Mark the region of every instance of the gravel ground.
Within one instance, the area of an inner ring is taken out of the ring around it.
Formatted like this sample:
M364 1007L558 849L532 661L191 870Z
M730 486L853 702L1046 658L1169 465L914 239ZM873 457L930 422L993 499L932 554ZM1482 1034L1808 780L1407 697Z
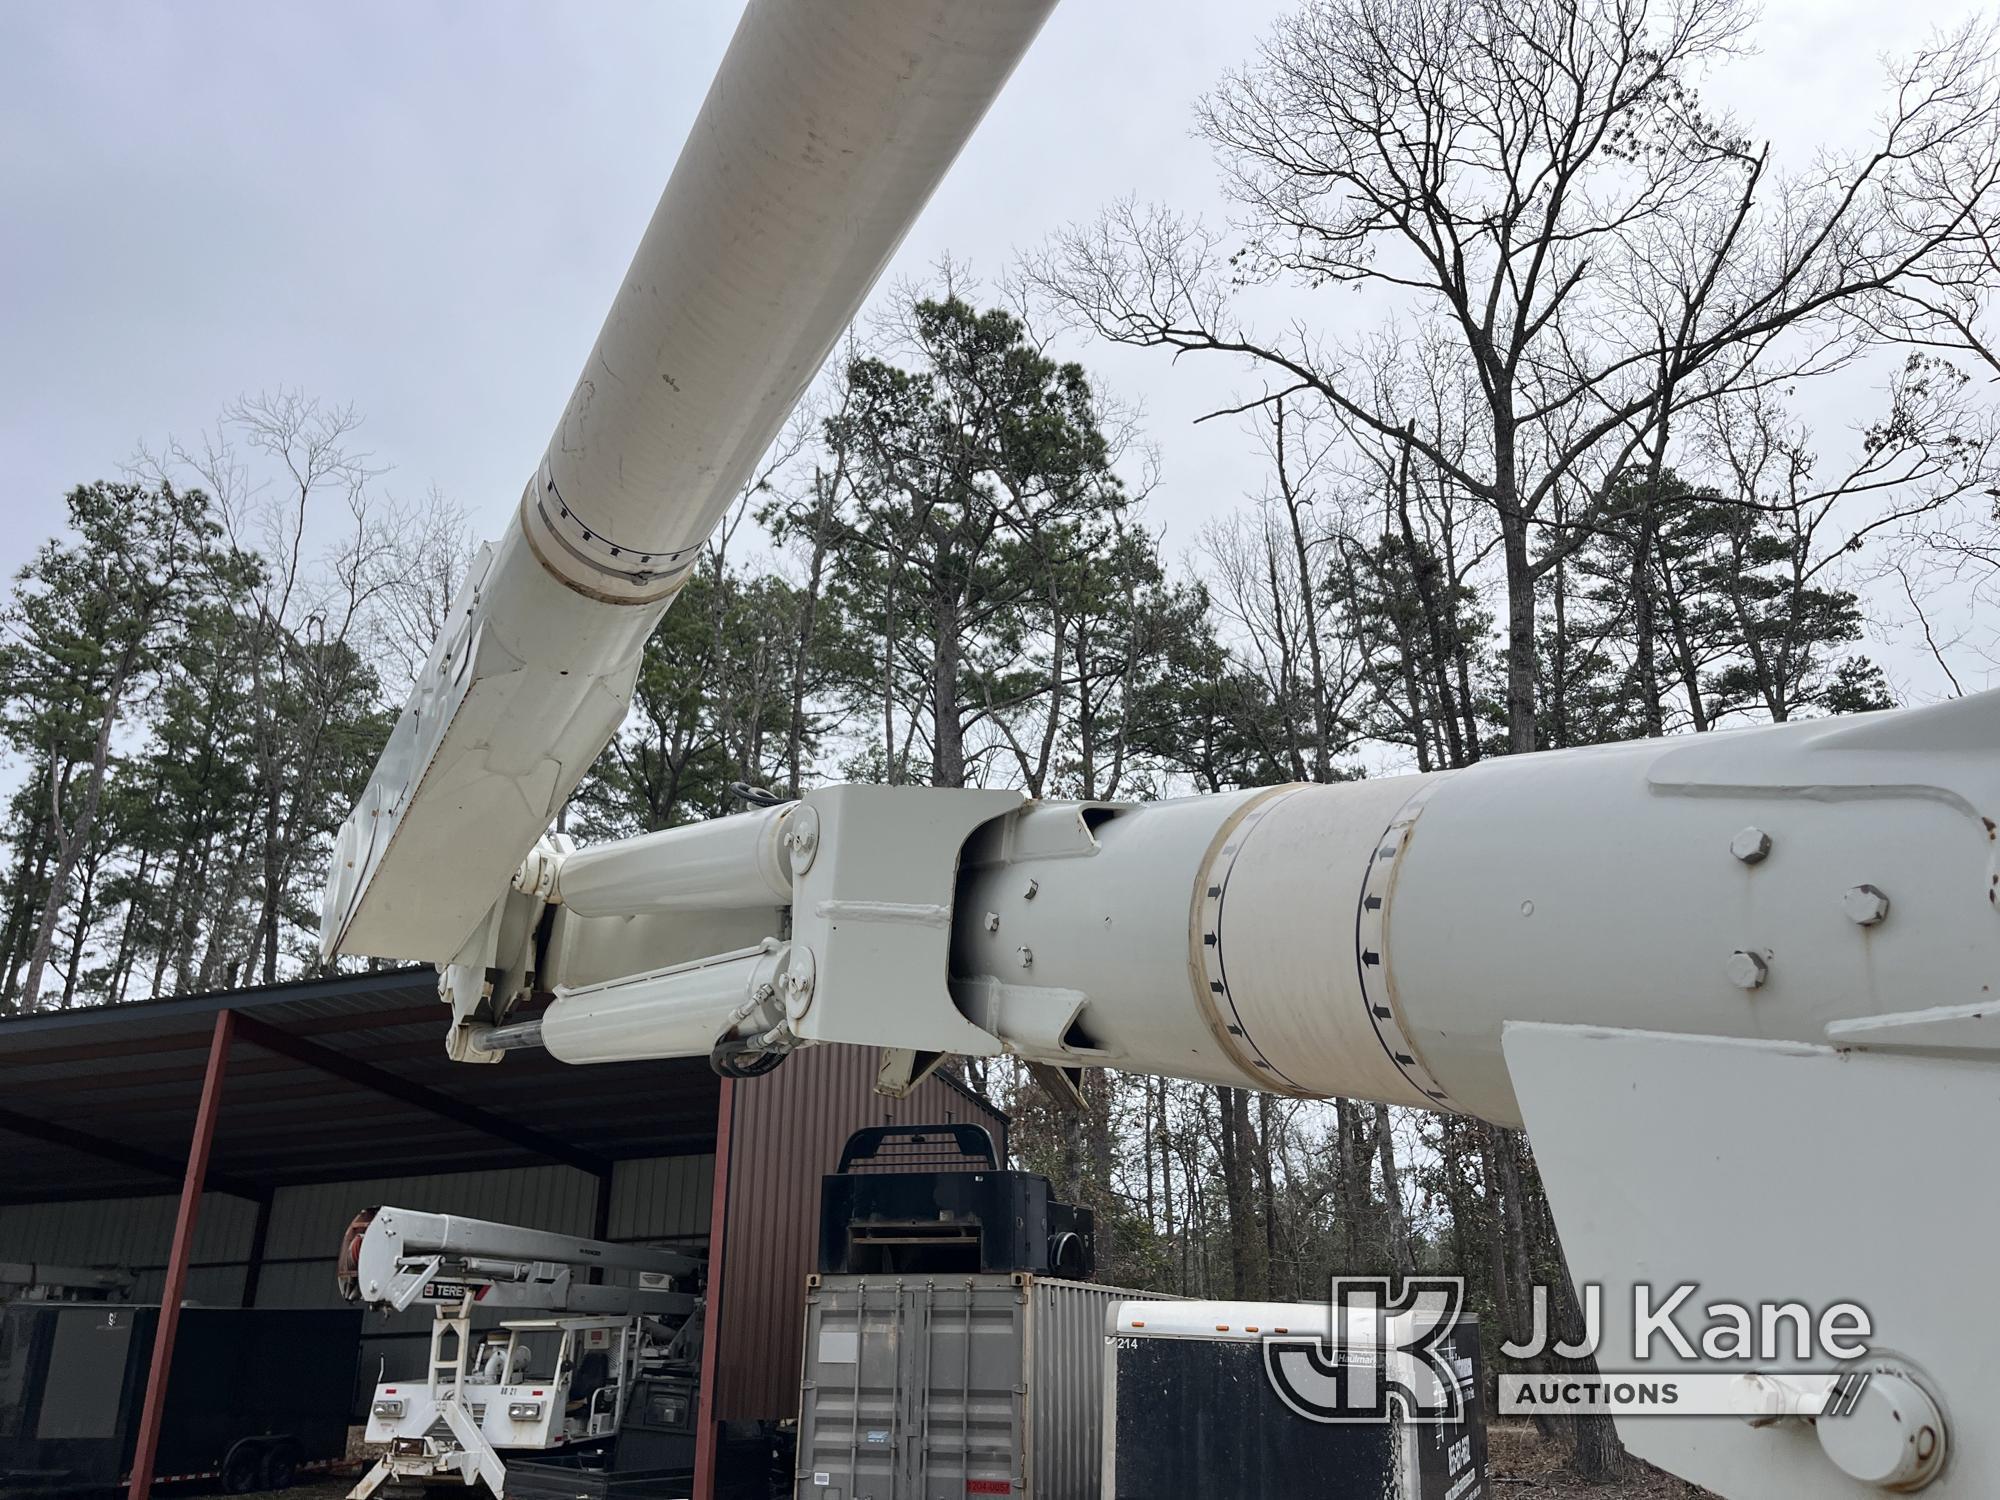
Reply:
M1565 1470L1562 1446L1542 1440L1531 1424L1495 1423L1489 1429L1489 1471L1496 1500L1519 1495L1524 1500L1640 1500L1715 1500L1709 1491L1666 1474L1637 1460L1629 1460L1630 1473L1614 1486L1589 1486Z
M368 1445L362 1442L363 1427L355 1426L349 1429L346 1466L330 1474L318 1474L301 1477L301 1482L286 1490L265 1492L252 1500L342 1500L382 1449L380 1445Z

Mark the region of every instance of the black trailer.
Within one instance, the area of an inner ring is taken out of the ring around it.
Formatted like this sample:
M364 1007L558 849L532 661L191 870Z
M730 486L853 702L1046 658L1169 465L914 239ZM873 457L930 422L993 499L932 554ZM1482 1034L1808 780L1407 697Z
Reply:
M203 1481L234 1493L286 1487L300 1471L330 1469L344 1460L359 1349L361 1310L244 1310L185 1307L179 1321L155 1467L157 1482ZM0 1309L0 1499L112 1491L128 1481L160 1308L152 1305L15 1303Z
M1320 1406L1316 1397L1345 1385L1351 1352L1325 1349L1321 1338L1296 1339L1316 1322L1322 1336L1330 1318L1326 1307L1220 1302L1128 1303L1116 1309L1108 1336L1103 1500L1149 1500L1182 1493L1229 1500L1489 1500L1477 1323L1464 1318L1438 1350L1459 1379L1460 1413L1451 1419L1368 1420ZM1308 1392L1280 1393L1295 1371L1308 1377ZM1351 1357L1373 1377L1379 1357L1371 1351Z

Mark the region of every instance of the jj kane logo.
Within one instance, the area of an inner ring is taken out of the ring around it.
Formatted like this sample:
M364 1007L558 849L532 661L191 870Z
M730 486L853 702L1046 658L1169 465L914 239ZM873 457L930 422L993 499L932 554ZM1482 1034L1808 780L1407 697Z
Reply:
M1263 1343L1265 1368L1275 1390L1293 1412L1313 1422L1354 1424L1420 1420L1459 1422L1464 1410L1460 1363L1452 1342L1464 1303L1464 1283L1460 1278L1406 1278L1398 1292L1388 1278L1334 1278L1327 1336L1267 1335Z
M1868 1386L1869 1316L1849 1301L1816 1311L1798 1302L1772 1304L1694 1303L1700 1288L1689 1284L1660 1291L1644 1284L1632 1288L1631 1370L1566 1374L1574 1362L1595 1358L1602 1344L1605 1302L1600 1286L1579 1287L1585 1336L1574 1344L1551 1338L1548 1288L1533 1289L1533 1332L1525 1343L1503 1342L1501 1352L1527 1368L1497 1377L1501 1415L1591 1412L1631 1414L1735 1415L1756 1421L1847 1416ZM1335 1278L1326 1334L1274 1333L1263 1340L1265 1370L1280 1399L1299 1416L1318 1423L1460 1422L1473 1366L1455 1342L1466 1293L1462 1279L1415 1277L1396 1285L1386 1278ZM1549 1354L1560 1362L1550 1374Z

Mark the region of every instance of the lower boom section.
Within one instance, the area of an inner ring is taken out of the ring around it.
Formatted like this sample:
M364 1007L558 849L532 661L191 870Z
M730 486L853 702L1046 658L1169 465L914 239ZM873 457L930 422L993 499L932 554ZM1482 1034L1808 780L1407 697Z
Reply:
M2000 813L2000 700L1990 695L1925 710L1498 760L1440 775L1273 787L1155 804L1031 803L1010 792L850 786L817 790L797 804L571 855L546 850L532 884L558 917L512 924L542 944L533 959L495 965L554 998L540 1032L557 1054L580 1062L847 1042L925 1055L1010 1053L1056 1067L1112 1067L1298 1095L1359 1097L1520 1123L1523 1113L1501 1041L1508 1023L1534 1022L1850 1046L1982 1049L2000 952L1995 816ZM588 901L564 908L563 860L589 870ZM683 854L706 871L701 881L668 879Z

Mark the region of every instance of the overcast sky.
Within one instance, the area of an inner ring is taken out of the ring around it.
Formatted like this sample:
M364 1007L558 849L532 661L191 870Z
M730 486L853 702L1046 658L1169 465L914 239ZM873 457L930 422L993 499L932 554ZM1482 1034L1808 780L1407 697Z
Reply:
M0 562L10 572L58 521L66 487L113 473L139 442L196 432L236 395L287 384L359 408L392 490L413 498L435 483L493 534L540 454L737 18L729 0L551 4L273 4L248 0L0 0L0 451L6 483ZM1288 0L1067 0L1053 19L904 246L894 271L916 275L946 252L989 274L1054 228L1128 192L1225 217L1206 148L1190 136L1192 100L1249 50ZM1965 14L1947 0L1770 0L1751 56L1708 87L1795 162L1821 143L1853 143L1877 104L1878 58ZM1192 544L1201 521L1261 482L1246 436L1228 424L1189 425L1248 381L1218 362L1173 368L1160 356L1096 348L1083 355L1104 382L1144 407L1165 468L1153 514L1174 553ZM1335 293L1303 304L1324 327L1341 314ZM1835 425L1858 413L1813 413Z

